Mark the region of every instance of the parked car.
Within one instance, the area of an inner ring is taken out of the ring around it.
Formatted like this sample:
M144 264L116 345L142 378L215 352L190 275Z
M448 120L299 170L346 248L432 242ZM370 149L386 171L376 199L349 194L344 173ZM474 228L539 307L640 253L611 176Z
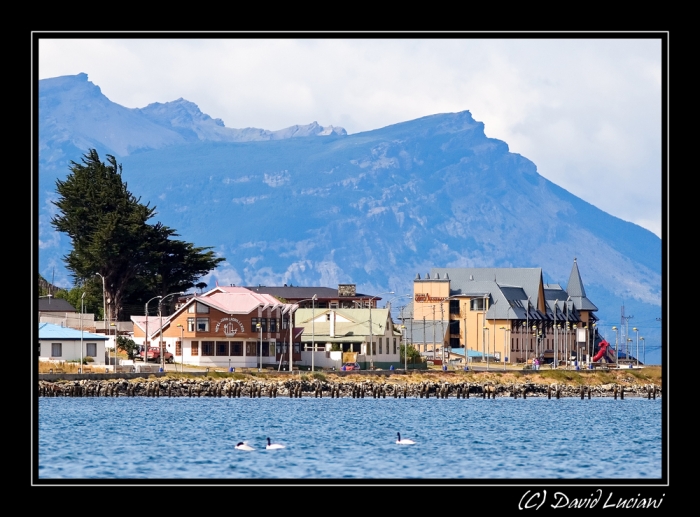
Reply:
M160 354L160 349L157 347L149 347L147 354L147 361L160 362L161 359ZM166 363L174 363L174 357L172 353L166 350L164 353L164 358ZM140 357L143 361L143 350L140 355Z
M356 370L361 370L359 363L343 363L341 370L349 371Z

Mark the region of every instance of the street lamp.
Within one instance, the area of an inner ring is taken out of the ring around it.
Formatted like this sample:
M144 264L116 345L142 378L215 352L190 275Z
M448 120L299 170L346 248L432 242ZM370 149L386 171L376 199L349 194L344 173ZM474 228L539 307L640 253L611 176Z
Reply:
M396 294L392 291L384 292L374 296L369 299L369 311L370 341L369 346L370 344L370 370L374 369L373 368L373 336L372 313L372 300L382 295L387 294ZM435 345L433 342L433 348ZM434 320L433 323L434 326Z
M483 329L482 338L484 341L484 343L488 343L486 336L489 330L489 328L488 327L484 325ZM486 352L487 367L487 371L489 368L489 363L490 359L489 357L490 347Z
M592 357L594 356L595 346L595 332L597 324L592 322L591 327L591 346L588 352L588 362L589 368L592 368Z
M576 366L578 367L580 364L580 350L577 345L577 340L576 333L577 325L573 323L572 328L572 349L575 349L576 353Z
M315 334L314 336L315 324L314 320L315 318L315 301L317 300L317 296L315 293L312 298L300 300L297 302L297 305L303 302L312 301L312 372L314 367L314 357L313 350L315 347ZM290 373L292 370L292 353L290 347ZM290 336L292 331L292 328L290 328ZM291 315L290 317L290 326L291 324Z
M405 325L401 324L401 330L404 349L405 369L403 370L407 372L407 357L408 353L407 346L405 339Z
M619 368L619 362L618 341L618 335L617 330L619 329L615 326L613 326L612 329L615 333L615 346L616 364L616 368Z
M115 359L114 364L114 372L116 372L117 358L117 331L116 324L112 322L111 324L110 322L110 327L114 326L115 327L114 352ZM111 333L111 327L108 333L108 338L110 337Z
M146 316L145 327L144 350L143 349L144 355L143 360L144 366L146 365L148 358L149 339L148 328L148 306L151 301L162 298L163 297L159 295L152 298L145 303L145 318Z
M83 357L83 319L82 317L84 309L84 298L87 292L83 292L81 299L80 325L81 329L81 333L80 354L80 360L79 373L82 373Z
M504 372L506 369L506 345L508 332L512 331L511 330L511 329L504 326L502 326L499 328L505 332L503 332L504 336L503 357L503 362Z
M638 328L634 327L633 330L636 334L636 353L637 367L639 367L639 339Z
M164 352L163 339L162 316L162 303L168 298L175 295L181 295L185 292L174 292L164 296L160 299L158 304L158 308L160 323L160 329L159 342L160 350L161 368L165 371ZM147 357L147 351L146 354Z
M262 369L262 327L261 323L257 323L255 327L259 330L260 340L260 363L259 370L261 373Z
M530 328L532 329L532 334L535 338L535 358L539 358L538 352L539 342L538 334L537 330L538 330L536 325L534 325Z
M643 362L644 366L646 366L645 351L645 338L643 337L638 338L641 340L642 340L643 346Z
M184 373L184 327L181 323L176 326L179 327L181 331L180 349L181 355L181 373Z

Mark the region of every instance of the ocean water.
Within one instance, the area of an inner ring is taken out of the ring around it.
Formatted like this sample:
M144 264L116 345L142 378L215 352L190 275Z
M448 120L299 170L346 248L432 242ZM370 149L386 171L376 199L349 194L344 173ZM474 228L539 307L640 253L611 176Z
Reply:
M534 398L458 399L246 398L123 398L40 398L38 404L38 475L40 480L57 479L257 479L384 479L460 479L467 480L504 479L524 480L547 479L660 479L662 474L662 399L627 398L559 399ZM396 445L397 432L415 441L416 445ZM286 447L279 450L265 450L266 437ZM239 441L246 441L257 450L243 451L233 448Z

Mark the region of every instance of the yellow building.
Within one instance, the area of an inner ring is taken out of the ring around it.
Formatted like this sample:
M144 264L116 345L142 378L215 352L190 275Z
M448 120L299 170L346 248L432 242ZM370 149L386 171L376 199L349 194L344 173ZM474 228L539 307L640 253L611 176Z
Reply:
M534 358L559 364L574 357L585 362L598 339L595 327L597 307L587 298L575 258L566 290L557 284L544 284L541 268L434 268L423 279L418 274L414 281L413 306L413 321L449 320L449 347L478 351L484 359L513 363L530 361Z

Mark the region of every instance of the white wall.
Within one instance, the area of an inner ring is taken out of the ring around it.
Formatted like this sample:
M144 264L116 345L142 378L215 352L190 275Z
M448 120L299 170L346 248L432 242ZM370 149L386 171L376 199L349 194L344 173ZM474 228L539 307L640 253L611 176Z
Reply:
M40 353L39 360L44 361L79 361L81 357L80 340L68 340L64 341L58 340L40 340ZM95 340L85 339L83 342L83 350L82 357L87 357L87 343L96 343L96 355L93 356L94 362L90 364L99 365L105 365L105 349L104 340ZM51 356L52 347L52 343L62 343L62 353L60 357L55 357Z

